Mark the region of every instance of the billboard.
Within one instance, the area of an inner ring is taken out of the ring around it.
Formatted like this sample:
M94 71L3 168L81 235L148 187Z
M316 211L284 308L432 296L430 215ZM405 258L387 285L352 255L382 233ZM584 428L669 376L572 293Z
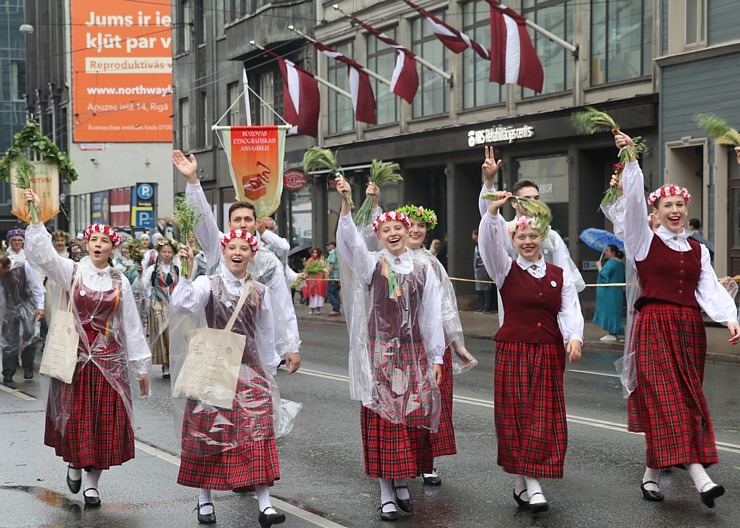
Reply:
M73 141L78 143L113 142L172 142L172 25L170 0L148 0L144 2L133 2L129 0L71 0L71 28L73 104Z

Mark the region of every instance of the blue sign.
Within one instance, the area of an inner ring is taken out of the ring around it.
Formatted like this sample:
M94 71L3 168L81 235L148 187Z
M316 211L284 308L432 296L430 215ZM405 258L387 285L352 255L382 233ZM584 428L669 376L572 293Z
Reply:
M150 208L141 209L139 208L134 208L135 218L134 217L135 223L134 227L141 228L153 228L155 223L154 220L154 211Z
M154 189L152 185L147 183L141 183L137 185L137 193L139 198L143 200L151 200L154 195Z

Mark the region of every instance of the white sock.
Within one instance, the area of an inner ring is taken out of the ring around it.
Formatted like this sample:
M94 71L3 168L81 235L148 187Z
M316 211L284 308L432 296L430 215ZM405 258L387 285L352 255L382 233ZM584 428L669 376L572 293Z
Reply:
M200 489L199 492L198 505L199 503L199 513L206 515L214 512L212 490L206 489ZM210 505L202 508L200 506L207 503L210 503Z
M423 476L429 478L438 477L438 472L437 474L436 469L435 467L431 473L424 473Z
M546 498L542 492L541 486L539 482L536 478L524 476L525 480L529 498L529 504L537 504L541 503L546 502Z
M515 475L515 486L514 490L516 494L519 498L524 501L528 501L529 496L526 481L524 475Z
M68 468L68 472L69 478L76 481L81 479L82 475L82 470L69 466Z
M655 469L647 467L645 473L642 479L644 489L657 492L660 491L658 484L659 480L659 469ZM644 484L648 481L652 481L650 484Z
M271 500L270 495L269 486L264 484L259 484L254 486L257 498L260 511L266 514L270 514L277 513L274 509L271 504ZM272 511L264 511L268 509Z
M687 464L687 469L694 483L695 488L700 492L704 492L710 489L716 485L707 474L705 468L700 464L695 463L691 464Z
M408 488L408 479L394 479L394 484L396 488L396 496L401 500L406 500L410 499L410 494Z
M395 504L395 493L392 486L392 480L390 479L379 478L380 487L380 491L381 505L383 505L390 502L391 503L383 507L382 511L388 513L388 512L397 511Z
M86 471L86 475L85 490L92 488L96 491L85 492L84 494L89 497L99 497L98 489L99 479L102 473L102 470L90 470Z

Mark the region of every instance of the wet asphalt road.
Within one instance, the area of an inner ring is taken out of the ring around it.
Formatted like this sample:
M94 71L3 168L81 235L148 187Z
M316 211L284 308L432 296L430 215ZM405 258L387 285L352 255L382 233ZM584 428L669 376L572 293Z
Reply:
M517 508L511 496L512 479L497 467L492 407L492 341L469 338L468 347L481 362L475 370L455 378L455 424L459 454L437 460L444 485L433 489L413 481L410 487L416 511L394 523L400 527L488 527L493 526L562 527L735 527L740 506L740 367L727 365L707 365L705 386L720 451L721 464L709 469L710 475L729 490L711 510L702 505L685 471L675 470L662 475L665 503L648 503L641 498L638 486L644 467L644 438L626 432L626 404L611 363L617 358L613 353L586 351L583 360L571 366L565 376L569 434L569 446L564 480L542 482L552 510L535 517ZM71 495L64 481L65 463L43 444L43 403L0 390L0 527L142 527L199 526L195 516L196 492L176 485L178 451L167 384L155 370L153 378L153 399L135 402L137 447L136 459L103 474L100 486L103 508L85 511L81 495ZM277 506L287 514L286 527L370 527L394 525L378 521L379 492L376 481L364 477L359 429L359 404L349 400L347 380L347 339L345 326L318 321L300 322L304 344L302 372L290 375L281 370L278 377L283 397L304 403L292 434L280 440L281 479L271 490ZM257 527L258 504L250 495L215 493L217 527ZM23 393L36 398L41 390L37 380L15 384Z

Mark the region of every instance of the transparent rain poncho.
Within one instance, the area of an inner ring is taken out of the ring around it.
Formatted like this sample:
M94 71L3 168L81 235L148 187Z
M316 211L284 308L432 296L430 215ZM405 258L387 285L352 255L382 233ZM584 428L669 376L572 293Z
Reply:
M138 375L148 374L151 357L136 310L131 287L123 275L109 266L99 269L93 265L89 257L85 258L78 263L59 256L53 247L50 236L42 224L32 224L26 232L26 251L28 258L41 268L48 277L60 286L64 304L69 302L68 295L72 295L71 306L79 339L77 368L72 384L66 384L56 379L50 381L47 412L57 431L64 432L68 421L73 411L73 390L79 376L84 369L97 368L120 397L130 421L133 425L132 390L139 394Z
M0 346L5 347L9 346L25 348L35 346L40 336L40 324L36 317L37 302L36 294L42 295L43 287L36 272L23 254L11 258L11 270L0 277L0 289L2 293L0 303L0 322L3 327L3 332L0 332ZM14 328L9 328L11 323Z
M247 278L245 285L247 289L245 302L230 331L247 337L242 355L236 391L231 409L214 406L198 399L173 397L176 429L183 447L207 454L214 454L236 448L252 442L274 439L292 429L293 421L301 405L290 402L284 408L292 411L292 415L282 416L279 391L274 378L280 359L275 350L273 320L269 291L260 283ZM171 324L172 336L170 354L173 389L176 384L186 358L192 333L204 327L223 329L233 314L239 300L242 287L227 270L220 274L199 277L193 281L182 280L174 290L171 300ZM217 393L221 387L209 387L209 391Z
M340 218L337 234L337 251L342 287L342 295L350 342L349 362L350 392L352 399L357 400L389 422L415 427L422 427L436 432L440 413L440 393L431 367L435 363L441 364L444 348L439 281L431 267L407 252L398 259L386 251L370 252L349 215Z

